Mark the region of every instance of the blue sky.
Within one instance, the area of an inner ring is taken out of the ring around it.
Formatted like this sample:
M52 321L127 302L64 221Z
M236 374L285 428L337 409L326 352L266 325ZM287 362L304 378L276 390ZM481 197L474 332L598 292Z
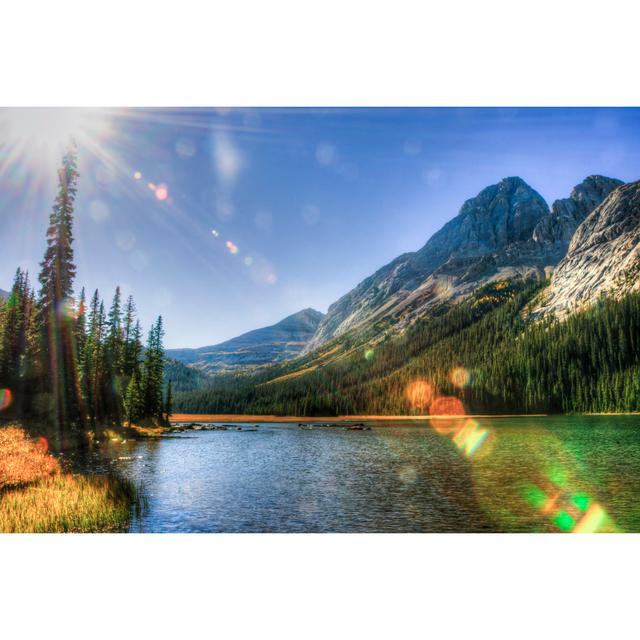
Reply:
M80 172L75 224L77 283L110 298L117 283L134 296L145 329L160 312L165 319L167 347L199 346L216 343L310 306L326 312L328 305L398 254L420 248L430 236L457 213L464 200L506 176L520 175L548 201L564 196L587 175L598 173L630 181L640 178L640 110L568 108L530 109L227 109L99 110L94 115L107 125L79 136ZM18 264L36 275L45 244L44 235L56 187L54 161L43 166L44 154L26 154L17 142L18 132L9 129L17 110L1 109L0 122L7 115L0 150L0 219L1 225L0 288L8 289Z

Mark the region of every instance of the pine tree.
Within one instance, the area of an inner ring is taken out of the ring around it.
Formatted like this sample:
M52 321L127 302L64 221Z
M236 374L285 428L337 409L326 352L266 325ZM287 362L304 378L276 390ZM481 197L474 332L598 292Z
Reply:
M124 400L124 413L126 421L129 425L137 423L143 417L144 411L144 398L139 373L136 371L131 378L128 384Z
M89 381L87 375L86 358L87 360L87 326L86 299L85 288L82 287L80 296L76 310L75 319L75 336L77 351L77 363L80 392L80 408L84 419L87 414L88 398L89 394L88 387Z
M123 398L126 388L126 382L123 377L124 359L124 341L122 325L121 296L120 287L117 286L113 300L107 319L105 353L106 377L110 382L106 389L107 396L105 399L107 416L112 422L121 423L123 414Z
M0 341L0 380L4 387L13 388L17 381L20 367L21 341L21 335L24 331L24 319L25 301L28 291L28 286L25 273L19 268L15 275L13 284L10 294L3 307L3 329Z
M124 351L124 341L122 324L121 301L121 294L120 287L117 285L107 320L107 347L110 363L116 375L122 374Z
M161 422L163 421L163 397L162 390L165 359L162 341L164 334L162 319L160 315L149 333L148 341L144 359L143 376L144 417Z
M141 349L140 342L140 335L141 333L139 323L135 321L135 305L131 294L127 300L124 311L123 318L123 357L122 370L127 379L130 378L139 367L139 358Z
M165 398L164 411L165 421L168 423L173 411L172 404L173 406L172 389L172 382L173 381L169 380L167 387Z
M43 335L43 351L48 354L48 361L44 369L42 383L44 392L50 396L52 421L60 427L83 421L80 409L79 386L77 370L75 336L72 318L68 311L72 304L73 285L76 269L73 261L72 234L74 201L76 196L77 168L76 150L73 146L65 155L59 173L59 190L51 212L47 236L47 246L39 278L40 286L39 304Z
M104 391L107 384L105 380L105 327L106 321L104 309L104 304L100 299L98 290L94 291L90 306L89 327L85 352L85 375L87 382L87 406L91 420L94 425L103 419L105 412L105 402Z

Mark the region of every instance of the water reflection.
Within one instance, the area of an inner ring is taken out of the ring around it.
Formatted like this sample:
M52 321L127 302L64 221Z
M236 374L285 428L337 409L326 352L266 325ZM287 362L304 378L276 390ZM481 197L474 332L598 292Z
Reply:
M373 423L371 431L348 431L340 427L302 429L290 424L261 424L257 431L212 431L181 434L171 438L83 444L70 454L76 466L100 472L117 472L129 478L142 490L147 504L142 512L133 516L131 531L186 532L414 532L559 531L600 526L598 504L611 516L618 530L640 531L640 512L636 504L640 489L640 418L632 416L601 417L513 418L478 420L479 428L491 431L485 454L467 458L454 440L443 436L428 423Z

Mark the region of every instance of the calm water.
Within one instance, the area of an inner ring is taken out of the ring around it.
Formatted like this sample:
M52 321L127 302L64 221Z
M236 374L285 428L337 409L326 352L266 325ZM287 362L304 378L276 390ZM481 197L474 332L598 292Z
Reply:
M261 424L256 432L228 431L184 433L165 439L110 445L110 465L139 485L146 497L146 508L132 520L131 530L135 532L431 532L554 531L575 526L591 504L599 503L621 530L640 532L640 416L613 417L504 418L478 421L492 433L470 459L459 451L449 436L440 434L427 423L372 423L370 431L348 431L340 427L304 429L292 424ZM572 503L575 498L582 511Z

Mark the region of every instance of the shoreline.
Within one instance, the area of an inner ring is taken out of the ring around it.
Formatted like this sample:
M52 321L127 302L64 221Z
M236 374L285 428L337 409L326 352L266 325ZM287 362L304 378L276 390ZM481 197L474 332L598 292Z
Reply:
M468 414L452 416L448 415L430 415L426 416L406 415L359 415L323 416L314 416L310 417L243 414L184 414L176 413L171 416L170 423L195 422L204 422L253 423L257 422L270 423L305 423L328 422L348 422L359 421L366 422L399 421L424 421L436 418L453 418L457 419L478 418L512 418L521 417L525 418L536 417L546 417L550 414Z
M329 416L287 416L244 414L200 414L178 413L172 415L169 421L172 424L186 422L216 422L239 423L306 423L329 422L375 422L396 421L411 422L426 421L432 419L452 418L459 419L498 419L521 418L533 418L559 416L639 416L640 412L611 412L607 413L555 414L534 413L530 414L465 414L453 416L447 415L351 415Z

